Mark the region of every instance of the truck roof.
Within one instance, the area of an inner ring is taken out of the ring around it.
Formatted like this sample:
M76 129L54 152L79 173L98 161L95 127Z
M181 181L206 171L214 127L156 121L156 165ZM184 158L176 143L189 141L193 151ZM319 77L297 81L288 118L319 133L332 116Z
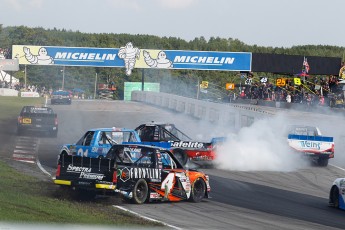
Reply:
M109 128L97 128L89 129L89 131L105 131L110 132L117 131L121 132L120 131L137 132L133 129L123 128L112 127L112 128L107 127Z
M322 135L320 129L318 127L307 125L290 125L288 128L289 134L306 135L314 136L318 136Z

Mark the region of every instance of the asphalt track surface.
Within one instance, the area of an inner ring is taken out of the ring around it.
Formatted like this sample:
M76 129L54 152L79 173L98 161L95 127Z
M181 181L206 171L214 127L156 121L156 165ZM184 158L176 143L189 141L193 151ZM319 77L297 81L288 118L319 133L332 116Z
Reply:
M344 177L345 172L340 168L332 166L338 162L333 159L328 167L305 166L305 168L290 172L270 171L238 171L214 169L201 169L210 175L211 193L212 198L206 199L200 203L183 202L175 203L153 203L141 205L122 203L122 207L147 217L162 221L177 228L186 229L345 229L345 212L328 207L328 193L333 180L338 177ZM56 105L52 106L58 114L59 120L59 132L57 138L40 138L37 158L45 170L53 176L55 172L57 156L60 146L65 143L75 143L87 129L101 127L121 127L134 128L140 124L149 121L164 121L174 123L189 135L195 137L198 133L209 132L209 126L188 117L147 105L134 102L114 101L73 101L72 105ZM308 120L336 119L340 121L341 118L328 115L320 115L308 114ZM291 112L289 118L302 117L300 112ZM342 166L343 162L337 166Z

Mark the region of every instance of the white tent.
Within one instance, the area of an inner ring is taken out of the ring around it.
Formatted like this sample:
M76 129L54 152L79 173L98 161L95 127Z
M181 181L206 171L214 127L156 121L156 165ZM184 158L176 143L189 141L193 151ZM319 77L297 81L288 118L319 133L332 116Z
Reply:
M10 83L11 79L11 75L1 70L0 75L0 82L5 81L9 83ZM12 76L12 83L19 83L19 79L16 78Z

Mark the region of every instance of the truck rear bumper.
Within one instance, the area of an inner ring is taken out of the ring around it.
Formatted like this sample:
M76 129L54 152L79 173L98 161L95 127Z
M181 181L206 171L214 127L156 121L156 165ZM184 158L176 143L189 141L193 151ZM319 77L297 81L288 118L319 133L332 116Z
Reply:
M76 184L78 183L73 183L72 181L66 180L62 180L56 179L55 178L54 183L58 185L62 185L74 187L88 187L92 189L99 189L114 190L116 189L116 185L110 184L104 184L100 183L90 184L90 186L85 186L85 184L81 185Z
M54 132L58 131L58 127L57 126L53 126L49 125L50 126L42 125L18 125L18 130L24 131L28 131L43 132L51 132L56 131Z

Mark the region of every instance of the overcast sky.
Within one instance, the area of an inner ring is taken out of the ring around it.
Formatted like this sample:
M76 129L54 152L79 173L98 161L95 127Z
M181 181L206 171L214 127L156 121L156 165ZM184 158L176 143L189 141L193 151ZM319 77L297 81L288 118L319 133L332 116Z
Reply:
M189 41L202 36L208 40L211 37L229 38L238 39L243 42L250 45L281 47L290 47L296 45L332 45L345 47L345 30L342 23L344 19L345 0L233 0L0 0L0 23L4 26L21 26L63 29L91 33L117 33L144 34L171 37L177 37Z

